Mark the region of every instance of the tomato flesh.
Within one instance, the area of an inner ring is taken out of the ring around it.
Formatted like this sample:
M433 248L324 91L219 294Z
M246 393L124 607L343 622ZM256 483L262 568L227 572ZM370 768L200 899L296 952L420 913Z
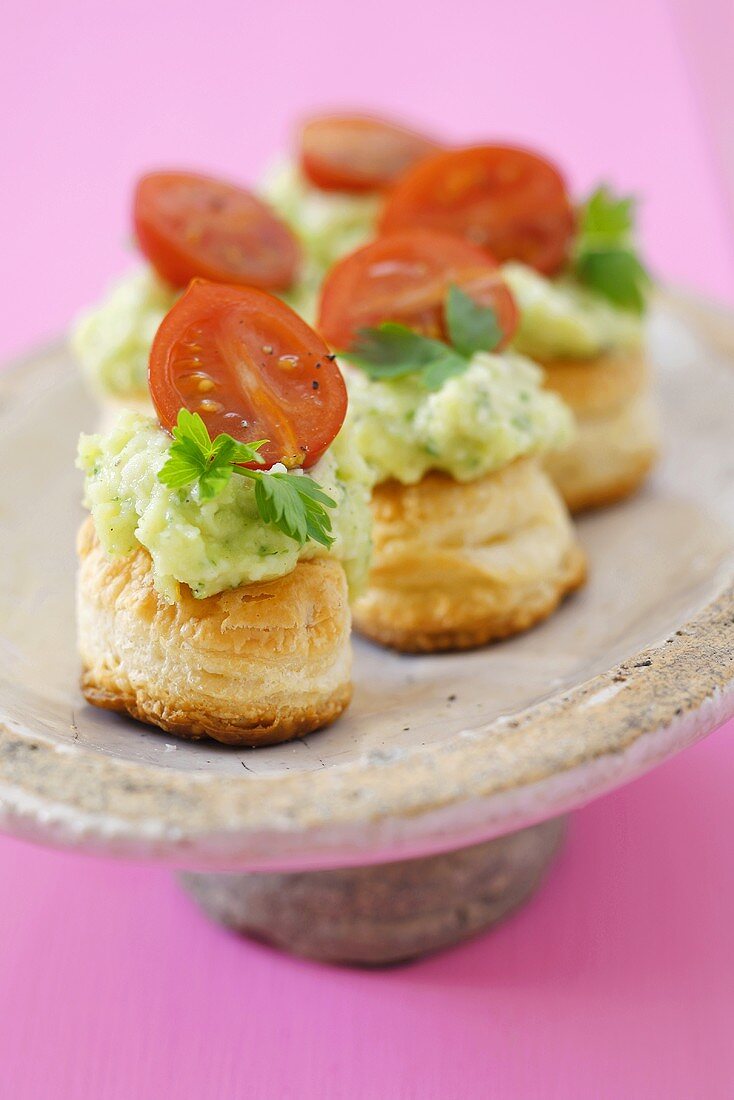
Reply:
M518 313L514 298L501 276L499 265L483 250L458 237L434 231L416 229L384 236L349 255L333 267L323 284L317 329L332 346L344 351L351 346L358 330L387 321L400 322L428 336L446 340L444 306L449 285L457 285L479 304L493 308L503 335L498 351L507 344L517 327Z
M171 432L182 407L201 415L212 438L224 431L243 443L268 439L260 451L267 467L276 462L308 468L318 460L338 433L346 414L347 396L343 379L325 342L286 304L262 291L195 280L165 317L153 341L149 366L149 389L162 427Z
M520 148L495 146L481 146L443 152L421 162L403 176L387 199L380 223L381 232L390 233L416 226L453 232L490 251L499 261L518 260L548 274L555 272L567 259L575 229L575 217L563 178L555 167L542 157Z
M296 278L301 262L300 248L293 234L262 201L249 192L226 182L188 173L176 172L158 172L145 175L136 186L133 208L134 230L140 249L160 276L174 286L184 288L192 278L277 290L289 287Z
M387 120L358 116L326 116L306 121L300 133L300 154L302 170L310 182L321 189L354 192L371 192L389 187L406 169L437 150L440 146L431 139Z

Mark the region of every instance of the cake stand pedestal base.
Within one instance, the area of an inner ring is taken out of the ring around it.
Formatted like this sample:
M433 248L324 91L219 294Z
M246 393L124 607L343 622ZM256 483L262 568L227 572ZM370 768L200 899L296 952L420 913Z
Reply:
M377 967L401 962L450 946L489 928L527 900L540 883L561 842L566 820L559 817L471 847L439 855L378 865L292 873L181 873L181 881L209 916L235 930L289 952L325 962Z

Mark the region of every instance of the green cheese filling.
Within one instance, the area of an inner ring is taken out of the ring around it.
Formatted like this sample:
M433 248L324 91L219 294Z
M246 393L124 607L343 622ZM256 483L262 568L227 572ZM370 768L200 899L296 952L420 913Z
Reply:
M319 462L307 472L337 504L330 513L334 543L329 551L311 540L301 547L291 537L259 518L252 481L234 477L215 500L201 501L195 491L169 489L156 476L167 458L172 438L152 419L124 411L112 430L103 435L82 435L79 446L78 464L85 474L85 506L90 510L101 544L109 555L128 555L141 545L151 555L155 587L166 600L175 601L179 584L187 584L195 596L202 598L245 584L277 578L291 572L299 561L329 553L343 563L352 590L358 590L365 578L370 552L369 472L342 432Z
M343 367L349 391L348 425L352 440L378 482L394 478L406 484L416 483L429 470L441 470L461 481L469 481L501 468L519 457L564 447L573 436L572 414L557 396L541 389L542 373L532 362L514 353L496 354L477 352L464 372L446 381L439 390L429 393L415 375L387 381L372 381L356 367Z

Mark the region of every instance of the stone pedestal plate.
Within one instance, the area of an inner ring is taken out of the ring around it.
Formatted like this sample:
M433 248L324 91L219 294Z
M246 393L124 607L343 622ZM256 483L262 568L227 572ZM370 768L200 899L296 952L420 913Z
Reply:
M165 863L184 873L184 884L211 916L239 930L309 957L370 965L399 961L446 946L493 924L532 894L559 844L562 815L646 771L712 730L734 712L734 471L730 436L734 403L734 317L704 302L671 293L662 300L651 321L651 357L657 374L666 448L661 465L644 492L625 504L581 518L579 532L590 561L590 583L544 625L504 644L459 655L404 657L356 642L354 705L332 728L291 744L251 752L183 741L90 707L79 696L74 624L74 539L82 513L74 455L79 429L93 429L99 416L62 344L52 345L0 373L0 466L14 474L0 481L3 568L0 572L0 827L42 843Z

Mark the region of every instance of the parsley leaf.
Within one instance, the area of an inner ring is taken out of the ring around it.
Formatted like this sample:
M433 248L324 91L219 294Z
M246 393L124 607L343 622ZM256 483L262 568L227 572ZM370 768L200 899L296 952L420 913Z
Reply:
M205 500L213 499L220 493L229 481L233 468L233 463L262 461L257 453L265 440L243 445L224 433L212 442L205 424L199 414L183 408L178 413L177 424L172 433L174 441L170 447L168 459L159 473L159 480L171 488L179 489L198 481L200 499Z
M494 310L480 305L458 287L453 285L448 290L445 306L446 325L451 343L456 350L465 356L470 356L476 351L493 351L500 342L503 335Z
M641 314L645 310L646 298L646 290L650 282L649 275L633 251L620 248L608 248L586 252L578 257L576 263L576 274L579 280L619 307Z
M573 261L574 272L579 281L617 306L641 314L645 308L646 292L651 279L636 253L633 240L635 202L632 197L616 198L608 187L600 186L589 198L580 210L579 231Z
M446 381L463 373L469 365L470 358L462 355L447 346L444 346L444 353L436 358L426 366L422 373L421 380L425 389L432 392L440 390Z
M438 390L448 379L464 372L474 352L494 350L503 336L494 309L478 304L458 287L451 285L448 290L444 305L449 342L425 336L400 323L384 322L377 327L360 329L352 346L341 354L360 368L373 380L392 380L418 374L424 387L430 391Z
M211 500L221 493L234 473L254 481L255 501L262 521L275 526L302 546L310 539L328 548L332 545L331 520L326 508L336 508L336 502L323 491L312 478L300 473L276 472L250 469L239 464L263 461L258 452L266 440L243 444L224 432L212 440L200 415L183 408L179 412L168 459L158 473L158 479L171 489L183 489L197 485L201 501Z
M335 502L322 491L310 477L276 472L264 474L256 480L255 495L260 514L265 522L274 524L301 545L311 539L329 549L334 540L331 534L331 520L325 508L335 506Z
M587 199L580 212L580 233L586 240L597 238L607 243L616 244L629 240L634 228L635 206L635 199L631 196L616 198L609 187L601 185Z
M422 370L450 350L442 342L426 337L402 324L391 322L385 322L374 328L363 328L358 330L356 339L345 356L357 364L374 380L404 377Z

